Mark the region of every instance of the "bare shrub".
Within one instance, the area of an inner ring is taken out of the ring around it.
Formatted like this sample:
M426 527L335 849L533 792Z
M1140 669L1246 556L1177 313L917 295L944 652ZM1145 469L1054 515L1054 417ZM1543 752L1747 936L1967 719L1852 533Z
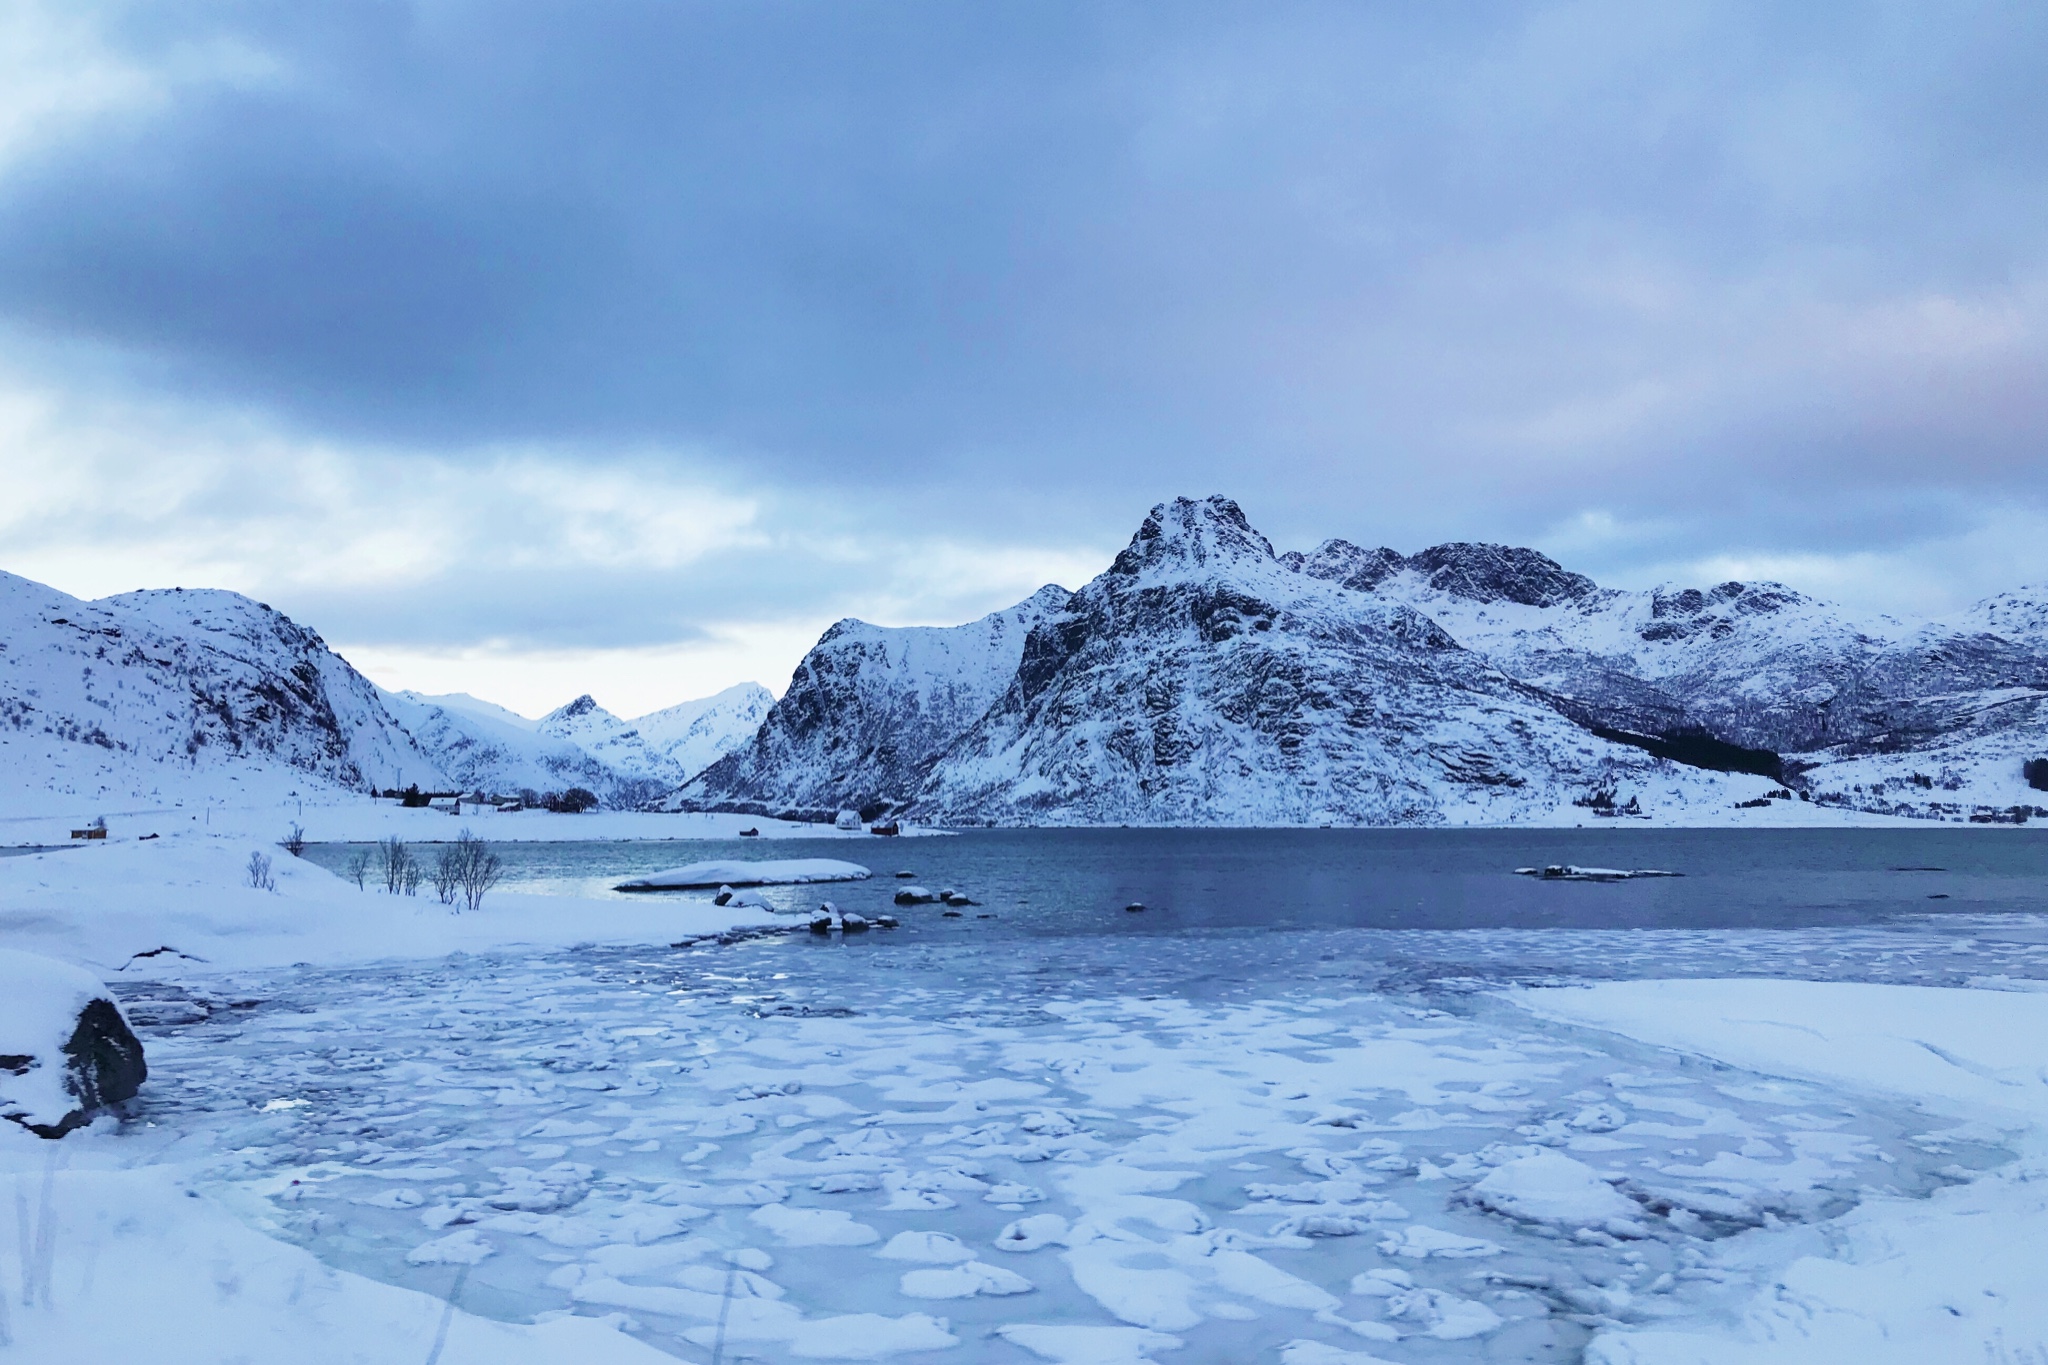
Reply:
M360 891L365 889L367 876L372 863L372 855L368 850L360 849L351 853L344 870L344 876L355 883Z
M294 821L285 839L280 841L280 846L293 857L303 857L306 842L302 826Z
M252 852L246 870L246 875L249 886L258 890L276 891L270 858L260 852Z

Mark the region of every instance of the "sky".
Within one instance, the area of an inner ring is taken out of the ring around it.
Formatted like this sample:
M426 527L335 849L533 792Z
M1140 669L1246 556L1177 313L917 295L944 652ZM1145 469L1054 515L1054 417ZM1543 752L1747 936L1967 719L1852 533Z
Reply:
M584 692L630 716L753 677L775 689L832 620L949 625L1100 572L1156 501L1225 492L1282 548L1338 537L1410 551L1452 539L1530 544L1614 587L1769 577L1861 610L1925 617L2048 574L2048 8L2029 4L1205 3L702 0L113 4L11 0L0 29L0 567L87 597L147 586L232 587L291 613L385 686L470 691L534 715Z

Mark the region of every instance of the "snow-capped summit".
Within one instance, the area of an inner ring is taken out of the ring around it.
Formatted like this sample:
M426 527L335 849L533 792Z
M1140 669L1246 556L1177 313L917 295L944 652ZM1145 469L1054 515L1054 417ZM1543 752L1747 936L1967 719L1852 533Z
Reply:
M685 777L680 765L655 750L635 727L598 705L588 693L543 716L535 725L536 733L572 743L625 778L646 782L666 791L681 784Z
M1147 574L1157 576L1219 571L1227 564L1262 564L1275 558L1270 543L1251 526L1239 506L1227 497L1215 496L1200 500L1179 498L1154 508L1107 572L1124 576Z
M775 696L757 682L744 682L707 697L688 701L636 718L631 723L653 750L680 767L686 780L750 740L773 705Z

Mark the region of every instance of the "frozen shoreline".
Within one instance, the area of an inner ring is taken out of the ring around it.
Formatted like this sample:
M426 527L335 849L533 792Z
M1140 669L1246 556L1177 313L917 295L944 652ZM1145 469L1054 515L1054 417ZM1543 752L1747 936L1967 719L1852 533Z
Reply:
M0 861L0 933L9 945L86 962L113 980L158 978L256 1002L255 1012L151 1037L156 1129L103 1123L54 1145L0 1131L0 1165L35 1212L53 1153L51 1306L15 1309L14 1342L56 1354L148 1337L151 1358L198 1365L232 1342L259 1358L424 1358L458 1271L479 1262L464 1299L522 1326L451 1313L447 1360L649 1362L703 1353L729 1254L760 1283L740 1339L769 1358L1047 1359L1359 1365L1425 1338L1438 1358L1534 1359L1542 1341L1578 1347L1568 1315L1518 1287L1538 1266L1599 1309L1586 1359L1596 1365L1915 1365L2044 1340L2048 1277L2022 1251L2048 1210L2048 1086L2048 994L1776 980L1653 980L1505 993L1517 1010L1454 1017L1411 998L1280 979L1244 1000L1136 999L1107 942L1100 980L1063 971L973 981L974 947L924 960L782 951L563 953L577 944L660 945L787 922L686 900L593 901L494 892L477 915L356 887L248 836L178 834ZM2019 1165L1921 1198L1887 1196L1888 1170L1943 1161L1930 1137L1869 1114L1914 1105L2022 1153ZM1710 1211L1737 1174L1786 1219L1706 1242L1611 1191L1689 1190ZM1654 1050L1671 1049L1798 1085L1689 1073ZM1853 1180L1861 1206L1822 1222L1828 1189ZM277 891L242 884L250 853L273 858ZM207 960L117 961L162 943ZM192 1335L168 1341L146 1321L150 1304Z
M2040 1229L2048 1224L2048 993L1746 979L1729 981L1642 981L1514 993L1509 999L1545 1018L1601 1029L1730 1064L1910 1101L1929 1112L1998 1133L2021 1154L2011 1166L1921 1200L1874 1197L1832 1224L1825 1247L1784 1236L1725 1248L1724 1264L1767 1269L1769 1283L1728 1320L1659 1329L1614 1328L1602 1333L1586 1354L1589 1365L1920 1365L1936 1361L2024 1361L2048 1344L2048 1259L2040 1254Z

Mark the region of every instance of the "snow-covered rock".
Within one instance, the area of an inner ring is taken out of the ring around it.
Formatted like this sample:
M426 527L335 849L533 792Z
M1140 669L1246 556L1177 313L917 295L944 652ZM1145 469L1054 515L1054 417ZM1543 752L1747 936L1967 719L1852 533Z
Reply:
M91 973L61 961L11 949L0 949L0 1117L12 1120L43 1137L56 1138L86 1122L97 1108L131 1098L148 1076L142 1046L101 981Z

